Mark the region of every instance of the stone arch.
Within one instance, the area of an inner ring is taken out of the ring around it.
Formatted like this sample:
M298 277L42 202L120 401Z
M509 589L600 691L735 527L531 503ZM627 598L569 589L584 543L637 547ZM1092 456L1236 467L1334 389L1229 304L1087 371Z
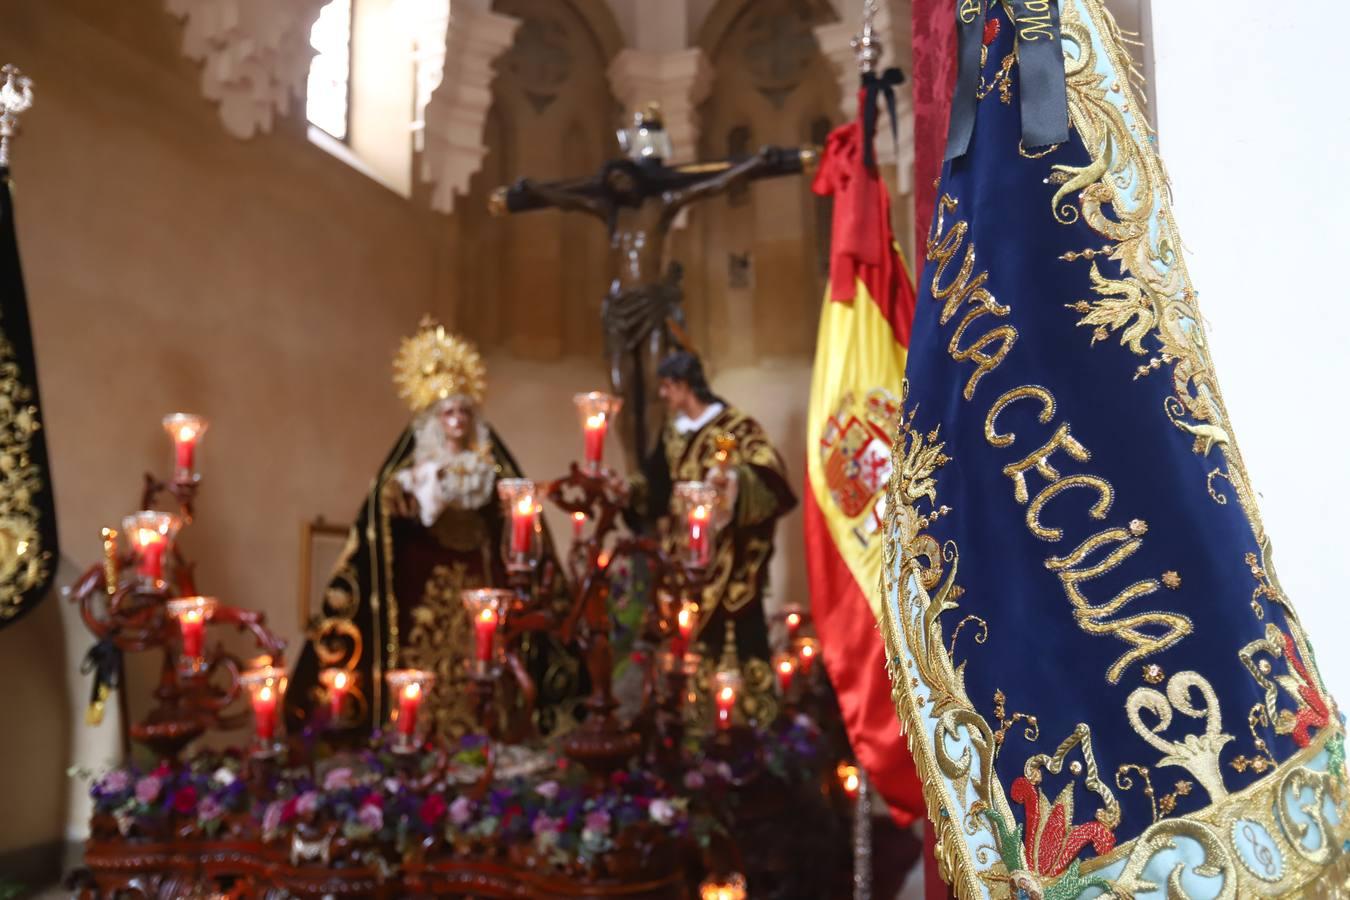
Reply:
M818 263L821 207L810 190L809 175L758 182L749 189L747 203L739 194L707 202L694 211L689 234L680 236L679 257L689 261L688 288L695 338L717 360L745 363L767 358L806 357L812 352L825 280ZM752 138L751 152L766 144L801 146L811 144L822 120L838 123L838 79L816 40L813 28L835 20L834 8L824 0L721 0L701 25L699 40L713 68L716 87L700 109L702 128L700 155L706 160L727 155L727 138L735 128L747 129Z
M457 212L457 305L476 305L479 311L461 316L467 332L488 349L503 347L522 357L548 360L572 353L599 355L602 341L598 312L604 291L607 240L602 223L579 214L539 211L494 220L485 210L492 189L522 177L549 180L589 174L616 151L612 132L620 117L606 74L609 60L622 44L617 25L603 3L589 0L495 0L494 11L520 19L512 45L496 60L485 163L472 182L470 194ZM487 289L495 279L494 293L478 293L473 285Z

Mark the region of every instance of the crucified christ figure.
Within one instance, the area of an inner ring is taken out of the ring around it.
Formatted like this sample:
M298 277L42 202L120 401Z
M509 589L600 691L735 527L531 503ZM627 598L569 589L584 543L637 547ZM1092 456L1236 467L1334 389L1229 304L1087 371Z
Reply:
M685 334L680 282L682 271L678 263L665 261L666 240L677 215L689 205L726 192L739 184L762 178L799 173L816 158L813 150L767 147L748 158L683 166L667 166L671 145L654 104L635 117L635 127L619 131L621 147L628 156L606 162L595 177L543 184L525 178L493 192L490 209L497 215L547 208L588 213L605 222L610 238L611 287L601 310L607 361L613 393L623 398L626 412L617 422L630 472L641 471L642 463L657 445L662 422L658 393L657 365L677 348L693 351Z

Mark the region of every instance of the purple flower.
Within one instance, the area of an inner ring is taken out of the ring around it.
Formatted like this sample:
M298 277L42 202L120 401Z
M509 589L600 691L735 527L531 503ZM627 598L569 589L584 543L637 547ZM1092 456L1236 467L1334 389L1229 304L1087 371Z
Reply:
M548 800L552 800L557 797L559 790L558 782L550 780L539 784L535 789L536 793Z
M652 801L649 808L649 814L651 819L659 825L669 825L674 821L677 815L677 810L671 802L662 797Z
M120 793L126 791L132 782L129 775L124 769L113 769L106 773L96 784L96 790L102 793Z
M298 797L295 810L297 816L305 818L310 818L317 812L319 804L319 796L317 792L312 790L305 792Z
M149 804L153 802L159 797L162 787L161 779L153 775L143 777L136 782L135 789L135 797L141 804Z
M603 810L593 810L586 815L584 822L584 830L590 832L601 835L608 833L611 823L611 818L609 813Z
M372 831L379 831L383 826L384 822L383 811L379 806L368 804L363 804L357 814L357 820L360 825Z
M473 803L469 798L462 796L458 796L451 804L449 808L449 815L451 822L457 826L463 826L470 820L473 810Z
M220 818L224 815L225 809L214 796L208 795L199 802L197 812L199 821L206 822Z
M706 781L702 773L696 770L690 770L685 773L683 781L685 788L694 791L699 790L705 786Z
M339 767L330 770L325 776L323 782L323 790L327 792L349 789L352 785L353 777L352 770L348 767Z

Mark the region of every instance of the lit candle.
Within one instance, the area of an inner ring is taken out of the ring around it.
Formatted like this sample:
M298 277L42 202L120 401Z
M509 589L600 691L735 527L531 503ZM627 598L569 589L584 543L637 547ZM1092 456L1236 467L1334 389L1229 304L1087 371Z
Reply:
M333 722L341 721L343 708L349 685L349 677L347 672L340 670L332 676L329 686L330 717Z
M802 624L803 620L803 616L800 608L795 603L786 607L785 612L784 620L786 627L789 641L795 640Z
M855 798L859 791L861 784L859 769L855 766L845 763L840 763L836 770L841 786L849 798Z
M523 496L512 506L512 536L511 549L514 554L527 554L529 550L531 534L534 524L534 501L532 496Z
M603 450L607 427L607 416L603 413L593 413L587 417L584 428L584 458L589 467L594 470L599 469L603 459Z
M796 669L796 665L792 655L785 653L777 653L775 657L775 668L781 695L787 697L791 688Z
M734 688L725 686L718 690L716 699L717 713L717 725L720 730L724 730L730 727L732 719L732 712L734 708L736 696Z
M476 637L476 657L481 663L490 661L492 654L493 639L498 623L498 615L495 609L486 606L480 611L475 619Z
M138 572L149 581L157 581L162 579L163 571L163 558L168 545L168 540L166 536L153 529L147 528L140 528L137 532L135 539L139 549Z
M677 614L677 627L678 637L673 643L672 651L678 656L683 656L687 650L698 623L699 613L699 605L691 600L684 599Z
M404 686L399 696L398 729L400 734L406 737L411 737L415 731L422 693L420 683L412 682Z
M175 479L180 481L191 480L195 477L195 449L208 426L207 421L199 416L183 413L174 413L163 418L162 423L174 443L175 453Z
M123 521L123 531L127 536L136 555L137 571L145 587L153 589L162 580L166 553L181 524L177 516L164 512L144 510L126 517Z
M818 653L818 642L813 638L805 638L800 641L798 651L800 663L800 668L804 677L811 673L813 663L815 658Z
M689 551L691 560L695 566L705 567L709 559L709 539L708 532L711 516L710 508L705 504L696 504L691 509L688 516L689 536Z
M186 612L179 618L184 655L193 658L200 657L202 653L205 617L203 611L199 609L194 609Z
M253 694L253 710L255 718L256 735L261 742L270 742L274 739L276 726L277 699L275 690L272 684L264 683Z
M572 514L573 532L574 541L581 540L587 519L587 515L583 512L577 511Z

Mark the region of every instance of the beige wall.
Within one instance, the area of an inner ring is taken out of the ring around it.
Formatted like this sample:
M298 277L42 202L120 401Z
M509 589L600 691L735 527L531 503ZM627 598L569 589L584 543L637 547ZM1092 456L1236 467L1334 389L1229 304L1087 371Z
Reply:
M299 121L281 122L276 133L246 143L227 138L212 107L198 93L196 68L178 53L179 25L155 2L66 1L7 5L0 35L0 59L18 64L35 82L36 102L14 147L17 219L36 338L63 549L83 564L97 559L99 526L115 523L137 503L142 470L164 471L168 450L158 417L180 408L210 416L198 520L182 542L199 563L199 586L229 602L264 609L283 634L296 638L297 525L318 513L345 517L403 420L387 381L390 353L423 311L438 307L437 281L447 224L306 143ZM0 796L25 815L0 817L0 851L60 838L64 773L72 754L52 751L67 744L66 663L76 664L85 646L64 647L57 600L0 635L0 677L14 689L0 706Z

